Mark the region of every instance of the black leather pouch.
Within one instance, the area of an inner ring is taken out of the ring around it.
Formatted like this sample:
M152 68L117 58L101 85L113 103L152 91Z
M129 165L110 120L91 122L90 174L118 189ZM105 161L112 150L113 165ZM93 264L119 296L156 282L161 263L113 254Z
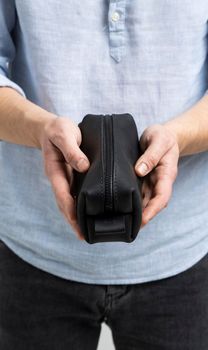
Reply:
M128 242L132 242L136 237L140 228L142 212L141 187L141 179L135 173L134 166L141 153L135 121L129 113L123 114L99 115L87 114L78 126L81 130L82 136L81 149L86 155L90 162L90 166L86 173L81 173L74 170L73 175L72 193L75 197L77 217L78 223L87 243L108 242L119 241Z

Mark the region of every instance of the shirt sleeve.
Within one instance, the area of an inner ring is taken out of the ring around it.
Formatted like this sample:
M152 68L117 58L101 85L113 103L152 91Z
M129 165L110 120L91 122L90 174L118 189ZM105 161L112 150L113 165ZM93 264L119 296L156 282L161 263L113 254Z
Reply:
M14 42L13 42L11 33L15 26L16 14L14 0L0 0L0 87L10 87L14 89L18 92L24 97L26 97L24 91L20 86L10 79L9 75L10 67L15 57L15 51L16 53Z

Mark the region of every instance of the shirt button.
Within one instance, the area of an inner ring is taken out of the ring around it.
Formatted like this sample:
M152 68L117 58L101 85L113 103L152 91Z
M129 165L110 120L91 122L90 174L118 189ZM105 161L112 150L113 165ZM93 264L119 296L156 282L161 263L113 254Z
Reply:
M118 12L114 12L112 15L111 19L116 22L117 21L120 19L120 16Z

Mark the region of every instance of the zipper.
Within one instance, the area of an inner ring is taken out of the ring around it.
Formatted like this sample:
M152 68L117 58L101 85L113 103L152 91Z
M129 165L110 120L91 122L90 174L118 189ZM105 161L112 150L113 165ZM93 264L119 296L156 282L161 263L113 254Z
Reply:
M105 211L112 212L114 208L113 197L113 185L114 159L113 154L114 156L113 141L113 119L112 115L104 115L104 158L105 180L105 201L104 208L105 206Z

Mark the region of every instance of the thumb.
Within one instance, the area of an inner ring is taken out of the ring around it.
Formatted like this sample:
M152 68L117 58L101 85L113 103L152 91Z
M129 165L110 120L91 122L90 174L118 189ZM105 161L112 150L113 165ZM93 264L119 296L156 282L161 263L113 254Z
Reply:
M62 139L62 143L56 144L63 154L64 157L66 161L71 167L80 172L83 172L87 170L90 164L90 163L86 155L82 151L79 147L76 138L72 136L73 137Z
M87 170L90 164L88 159L86 155L82 152L77 143L75 139L73 143L72 141L69 146L64 150L63 149L63 153L67 163L69 163L72 167L73 168L80 172L83 172Z
M163 157L167 150L165 149L164 144L160 143L156 144L157 143L152 143L146 150L143 154L137 161L135 165L135 169L138 176L144 176L146 175L154 169L157 165L162 157Z

